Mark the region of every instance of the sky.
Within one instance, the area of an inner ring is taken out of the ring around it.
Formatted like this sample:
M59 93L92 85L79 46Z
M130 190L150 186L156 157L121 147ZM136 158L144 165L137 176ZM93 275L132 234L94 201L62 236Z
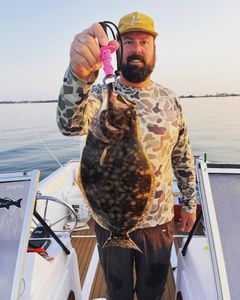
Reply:
M87 28L96 22L108 20L117 24L121 17L134 11L139 11L150 16L154 19L156 29L159 33L156 41L157 47L157 59L152 79L160 84L173 90L179 95L201 95L225 92L230 93L240 93L240 14L240 0L234 0L140 0L103 1L91 0L37 0L0 0L0 100L44 100L57 99L62 82L64 73L69 63L69 55L70 45L75 35Z

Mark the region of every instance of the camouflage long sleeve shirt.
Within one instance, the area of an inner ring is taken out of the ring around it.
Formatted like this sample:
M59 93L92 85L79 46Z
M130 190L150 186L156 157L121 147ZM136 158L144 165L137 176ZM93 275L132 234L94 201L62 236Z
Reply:
M175 93L153 82L151 86L146 88L135 88L127 87L117 83L115 90L122 94L128 99L136 102L136 110L140 125L142 142L153 166L157 184L156 191L151 211L147 220L146 226L154 226L168 222L173 219L173 202L172 189L173 171L177 179L179 188L183 197L183 205L182 209L187 212L192 213L196 211L195 190L195 177L194 162L190 145L188 133L181 106ZM106 92L102 85L92 85L82 81L75 77L69 68L65 73L64 82L59 97L57 111L57 123L60 130L64 135L84 135L88 133L92 120L99 110L104 96Z

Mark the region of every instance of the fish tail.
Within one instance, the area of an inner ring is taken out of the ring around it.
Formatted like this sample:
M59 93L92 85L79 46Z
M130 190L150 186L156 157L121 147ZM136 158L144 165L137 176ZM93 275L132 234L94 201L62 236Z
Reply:
M134 249L140 251L142 253L141 249L135 244L129 236L121 237L114 237L110 236L105 243L104 242L103 248L108 247L118 247L130 249Z
M20 208L21 206L21 202L23 198L19 198L21 199L18 199L15 203L16 206Z

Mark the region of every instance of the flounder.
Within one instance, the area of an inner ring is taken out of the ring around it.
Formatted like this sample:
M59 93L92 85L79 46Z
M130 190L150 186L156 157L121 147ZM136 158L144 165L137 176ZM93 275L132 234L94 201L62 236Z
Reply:
M79 178L79 182L80 188L91 209L94 218L98 224L110 231L110 237L103 246L117 246L125 248L133 248L141 251L133 241L129 237L129 233L145 222L148 216L155 190L155 181L151 163L141 141L139 125L134 103L117 93L112 91L109 96L106 109L100 110L98 118L94 121L96 126L92 126L93 129L89 131L84 149L82 154Z

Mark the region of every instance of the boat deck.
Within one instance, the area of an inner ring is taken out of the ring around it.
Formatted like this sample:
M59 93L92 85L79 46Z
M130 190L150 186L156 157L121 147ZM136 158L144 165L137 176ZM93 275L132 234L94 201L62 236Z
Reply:
M81 284L82 288L85 283L85 279L89 276L88 270L89 272L89 267L96 244L94 229L94 225L91 219L88 224L90 229L78 231L73 233L73 236L79 236L72 238L72 244L77 254L78 260L78 264ZM101 266L98 262L93 282L91 285L91 290L89 300L92 300L96 298L106 298L106 287L102 270ZM167 283L164 295L161 300L175 300L175 283L173 273L170 267L168 275ZM181 245L182 237L177 237L174 241L176 249L177 251ZM137 300L136 296L133 300Z

